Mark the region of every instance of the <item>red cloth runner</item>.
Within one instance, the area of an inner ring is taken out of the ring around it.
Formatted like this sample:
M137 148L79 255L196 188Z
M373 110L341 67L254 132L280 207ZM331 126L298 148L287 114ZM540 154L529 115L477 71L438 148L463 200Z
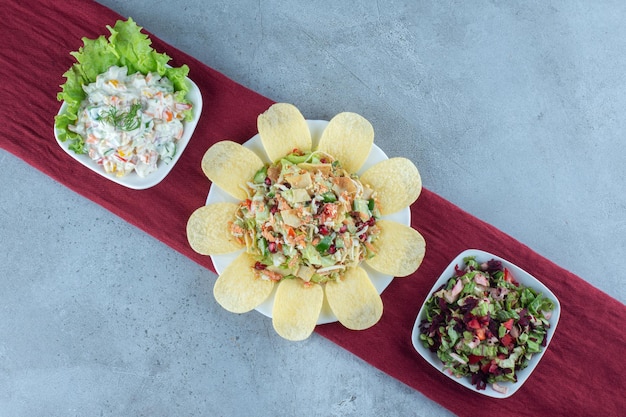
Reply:
M412 208L412 225L426 237L427 253L421 268L413 276L394 280L383 294L385 309L382 320L370 330L352 332L337 324L318 326L317 332L388 374L396 378L461 416L496 415L535 416L623 416L626 404L624 399L626 368L623 356L626 345L626 309L623 304L537 254L507 235L477 219L426 189ZM97 203L207 268L213 269L208 257L198 255L188 246L185 234L186 221L194 209L204 204L210 184L201 171L200 161L207 148L216 141L230 139L242 143L256 133L256 117L273 102L238 84L186 54L151 36L155 49L170 54L173 65L188 64L191 77L198 85L204 98L203 113L193 138L171 174L157 186L141 191L126 189L103 178L70 159L58 146L53 135L53 119L61 104L55 100L64 73L74 61L69 52L82 46L81 37L94 38L102 34L108 35L106 28L122 16L94 2L78 0L60 2L39 0L26 2L10 0L3 3L4 22L0 27L0 72L2 81L0 85L0 146L76 192ZM562 314L555 336L544 357L525 385L509 399L491 399L465 389L429 366L414 350L411 343L411 330L419 308L435 280L451 259L466 248L484 249L510 260L540 279L556 294L562 304Z

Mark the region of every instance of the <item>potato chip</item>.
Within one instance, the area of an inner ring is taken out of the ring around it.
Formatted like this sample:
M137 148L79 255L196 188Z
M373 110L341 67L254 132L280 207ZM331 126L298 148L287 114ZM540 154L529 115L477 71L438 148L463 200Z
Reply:
M232 196L240 200L247 198L247 194L244 189L246 182L250 181L256 172L264 166L264 164L260 157L253 151L235 142L224 140L216 143L208 149L203 157L201 164L202 169L206 176L215 184Z
M294 341L304 340L310 336L314 329L321 311L324 297L324 292L321 286L317 284L309 284L300 279L284 279L278 286L276 291L272 313L272 320L275 331L282 337L289 340Z
M307 122L296 106L286 103L276 103L269 108L266 112L258 116L257 125L261 140L264 148L270 160L274 162L290 153L295 149L307 152L311 150L312 146L311 134Z
M380 210L382 215L386 215L394 213L409 206L416 201L420 194L422 189L422 183L420 174L416 167L409 159L401 157L395 157L380 162L365 171L360 177L361 181L365 184L369 184L376 191L380 205Z
M349 112L344 112L338 114L332 118L322 134L319 142L318 149L331 155L341 162L343 168L352 173L356 173L366 161L371 150L374 139L374 131L370 122L358 114Z
M197 208L188 219L186 228L187 238L190 245L194 251L203 255L215 255L231 253L243 247L232 235L229 228L231 221L235 219L235 215L238 205L234 203L224 202L220 202Z
M420 265L424 257L426 248L426 243L423 237L419 232L412 228L396 222L384 220L380 220L376 223L380 228L380 234L372 244L379 250L375 256L365 261L372 268L382 273L398 277L403 277L415 272Z
M369 328L378 322L382 315L383 311L383 304L380 296L365 270L359 267L348 269L342 279L337 281L330 281L326 283L325 290L326 298L331 309L341 324L347 328L353 330L361 330Z
M258 306L267 299L273 290L275 283L274 281L261 279L255 273L253 268L255 261L253 257L246 252L242 252L222 273L215 282L213 291L216 301L225 309L234 313L244 313L250 311Z

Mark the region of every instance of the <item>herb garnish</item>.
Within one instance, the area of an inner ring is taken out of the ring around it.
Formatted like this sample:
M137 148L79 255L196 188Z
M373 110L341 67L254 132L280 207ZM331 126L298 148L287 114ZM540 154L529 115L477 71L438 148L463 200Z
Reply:
M112 106L105 112L99 114L96 120L110 124L116 128L126 131L131 131L137 129L141 123L141 115L139 111L142 107L140 103L137 103L132 105L128 112L122 112L116 107Z

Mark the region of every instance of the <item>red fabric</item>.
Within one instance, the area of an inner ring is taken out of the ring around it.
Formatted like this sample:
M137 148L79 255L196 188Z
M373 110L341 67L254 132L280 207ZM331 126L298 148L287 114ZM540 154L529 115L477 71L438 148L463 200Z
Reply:
M395 279L383 294L385 309L381 322L369 330L358 332L350 331L337 324L319 326L317 332L388 374L410 386L461 416L514 415L621 416L626 408L624 397L626 368L623 355L626 344L626 309L624 305L491 226L477 219L428 190L424 190L418 201L412 206L412 225L426 237L427 253L421 268L410 277ZM171 174L156 187L140 191L123 188L73 162L58 146L53 135L53 119L61 104L55 100L63 74L74 61L68 53L82 45L81 38L108 35L106 28L122 16L94 2L74 0L60 2L39 0L27 2L4 0L3 23L0 27L0 72L2 81L0 85L0 146L71 189L102 206L207 268L213 269L208 257L198 255L188 246L185 234L186 221L194 209L204 204L210 185L200 169L201 156L212 143L225 139L243 142L256 133L256 117L273 102L238 84L152 35L153 45L173 58L172 65L188 64L191 77L198 85L203 95L204 109L193 138ZM410 336L416 314L434 281L452 258L466 248L484 249L510 260L540 279L556 294L562 305L561 319L550 347L527 383L509 399L490 399L465 389L429 366L413 349Z

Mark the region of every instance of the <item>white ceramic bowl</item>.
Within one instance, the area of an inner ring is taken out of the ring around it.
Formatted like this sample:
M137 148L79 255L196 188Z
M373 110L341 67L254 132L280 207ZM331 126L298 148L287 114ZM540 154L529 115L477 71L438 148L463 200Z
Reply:
M361 267L366 271L379 294L392 282L393 276L383 274L369 267L365 263L361 263ZM366 170L377 163L387 159L387 155L374 143L366 161L357 174L361 174ZM213 183L208 194L206 205L222 201L239 202ZM313 149L316 148L322 133L329 122L321 120L307 120L312 139ZM258 133L242 145L252 150L266 163L270 161L264 149ZM212 261L219 275L242 251L229 254L211 256ZM395 213L382 217L386 220L391 220L409 226L411 216L409 207ZM332 312L325 298L324 303L317 324L324 324L338 321L336 317ZM271 318L274 299L275 288L273 293L260 305L255 309L264 315Z
M545 353L557 327L561 310L559 301L549 289L537 279L519 267L502 258L482 250L468 249L459 254L448 266L433 285L417 316L412 333L412 342L415 349L426 361L445 375L468 389L487 396L497 398L507 398L514 394L527 380ZM525 286L535 289L553 302L555 307L549 320L550 326L547 332L546 345L542 351L533 355L526 368L517 372L518 382L499 382L498 385L506 388L506 392L502 393L495 390L488 384L484 390L478 390L471 382L470 377L458 378L443 370L443 364L436 354L423 346L420 337L419 324L426 318L425 309L426 302L436 290L447 282L449 278L455 275L455 266L464 267L463 259L473 255L479 263L488 261L492 259L499 260L503 266L511 271L516 281Z
M69 148L70 141L63 142L59 140L59 132L57 128L54 129L54 134L58 144L69 156L89 169L112 181L128 188L139 190L146 189L154 186L161 182L171 171L182 154L190 140L201 115L202 107L202 97L198 86L190 79L186 78L190 88L186 97L193 105L193 120L183 122L184 129L182 138L178 141L177 146L176 153L171 161L167 163L159 161L157 170L151 173L145 177L141 177L134 171L123 177L116 177L115 175L107 173L104 169L85 154L77 154ZM67 104L63 102L58 114L64 113L67 108Z

